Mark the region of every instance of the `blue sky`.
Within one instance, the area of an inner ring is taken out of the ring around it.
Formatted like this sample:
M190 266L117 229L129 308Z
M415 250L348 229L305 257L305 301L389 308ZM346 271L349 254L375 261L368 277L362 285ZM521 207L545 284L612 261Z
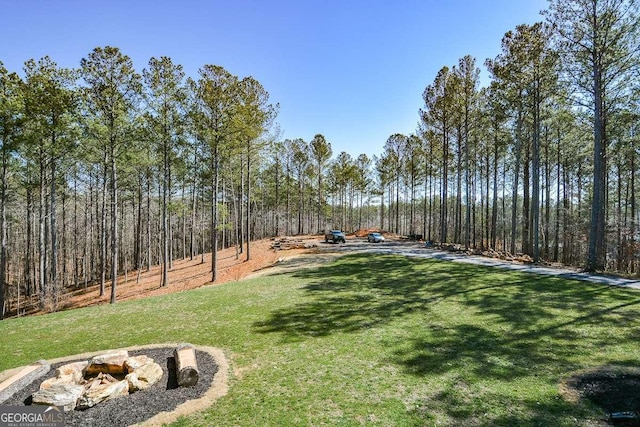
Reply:
M463 55L475 56L485 84L487 80L484 61L499 54L502 35L517 25L542 20L539 12L547 6L547 0L346 0L342 1L268 0L0 0L0 59L9 71L21 71L24 61L48 55L62 67L78 67L81 59L98 46L114 45L132 58L138 71L145 67L151 57L170 56L174 62L183 65L188 76L197 77L197 71L204 64L220 65L240 77L251 75L260 81L280 107L278 118L283 138L302 138L308 141L321 132L333 146L334 157L343 150L355 157L360 154L379 155L387 138L395 132L410 134L416 130L422 93L441 67L454 65Z

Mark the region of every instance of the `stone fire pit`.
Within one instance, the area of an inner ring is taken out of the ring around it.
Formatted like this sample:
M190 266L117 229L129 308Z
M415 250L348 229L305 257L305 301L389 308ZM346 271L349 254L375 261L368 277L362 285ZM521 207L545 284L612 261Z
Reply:
M177 364L175 358L177 348L181 348L180 344L167 343L131 347L76 355L41 362L51 366L49 373L24 386L11 397L3 401L1 405L33 405L33 396L38 393L43 382L56 384L52 379L71 373L62 367L79 363L89 363L98 357L126 350L130 359L146 362L145 356L151 359L162 368L163 373L161 378L146 389L140 389L125 396L106 399L86 409L76 408L65 413L65 426L98 427L131 426L160 426L175 421L179 417L209 408L220 397L226 394L228 389L227 385L229 365L224 354L220 349L204 346L194 346L199 372L199 381L193 386L181 386L178 382ZM86 371L82 368L83 381L95 383L94 387L98 387L98 378L101 385L114 382L108 376L113 377L117 382L124 381L129 372L120 374L97 372L85 377ZM26 367L20 367L0 373L0 385L7 379ZM140 368L134 367L134 373Z

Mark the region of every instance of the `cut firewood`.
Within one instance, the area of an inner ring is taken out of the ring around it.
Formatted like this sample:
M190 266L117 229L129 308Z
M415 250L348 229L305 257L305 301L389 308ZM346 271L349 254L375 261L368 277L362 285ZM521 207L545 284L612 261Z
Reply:
M199 372L195 355L195 348L190 344L182 344L174 350L174 354L176 367L176 376L178 385L182 387L190 387L196 385L199 379Z

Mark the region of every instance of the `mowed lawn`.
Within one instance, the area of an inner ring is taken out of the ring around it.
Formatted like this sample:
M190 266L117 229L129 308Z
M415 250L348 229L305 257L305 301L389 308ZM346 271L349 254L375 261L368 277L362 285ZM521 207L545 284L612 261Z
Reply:
M559 381L577 370L608 365L639 366L640 292L618 288L455 263L382 255L349 255L321 267L274 275L155 298L0 322L0 370L46 359L90 351L163 342L186 342L223 348L231 365L229 393L205 411L179 420L175 425L228 426L348 426L369 425L392 426L599 426L608 414L589 402L570 403L560 395Z

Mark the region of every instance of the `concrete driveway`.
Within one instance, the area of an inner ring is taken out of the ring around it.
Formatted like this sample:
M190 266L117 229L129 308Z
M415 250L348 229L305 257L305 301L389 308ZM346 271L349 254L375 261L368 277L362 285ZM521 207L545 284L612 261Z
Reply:
M559 268L505 261L492 258L454 253L427 248L420 242L387 241L380 243L368 243L365 238L351 238L347 239L346 244L336 245L318 245L321 250L344 252L393 254L430 259L434 259L472 264L538 274L591 282L636 289L640 289L640 280L619 278L619 277L581 272L577 270L568 268Z

